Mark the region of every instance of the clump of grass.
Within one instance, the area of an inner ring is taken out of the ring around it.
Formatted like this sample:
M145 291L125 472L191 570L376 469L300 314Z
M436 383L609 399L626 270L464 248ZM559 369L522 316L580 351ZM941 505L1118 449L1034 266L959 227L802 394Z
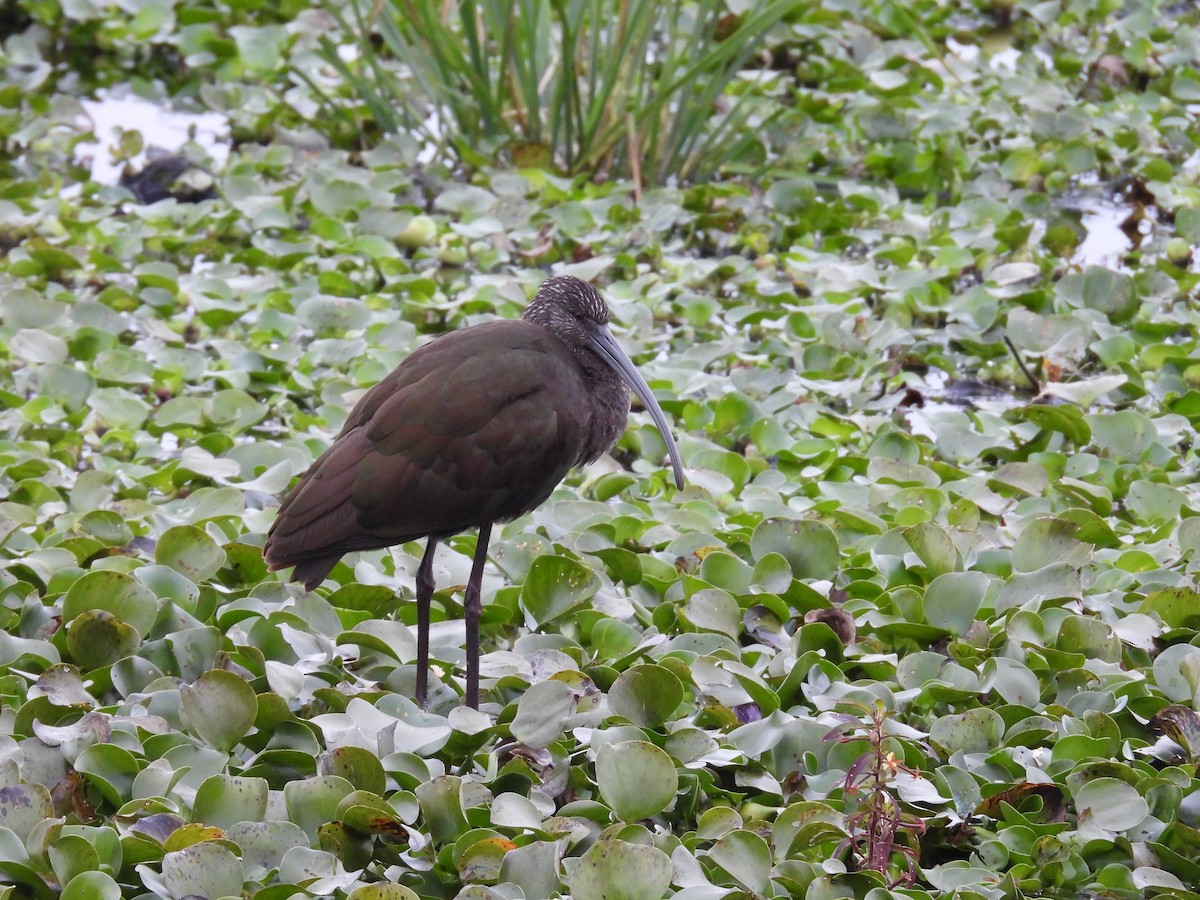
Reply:
M729 13L723 0L670 3L647 0L324 0L326 9L358 43L358 59L347 63L333 39L322 39L322 57L348 79L382 132L407 131L473 165L505 155L516 165L540 165L594 178L631 177L637 184L709 178L724 164L747 158L779 105L763 113L762 91L740 76L773 27L801 6L797 0L761 0L740 16Z

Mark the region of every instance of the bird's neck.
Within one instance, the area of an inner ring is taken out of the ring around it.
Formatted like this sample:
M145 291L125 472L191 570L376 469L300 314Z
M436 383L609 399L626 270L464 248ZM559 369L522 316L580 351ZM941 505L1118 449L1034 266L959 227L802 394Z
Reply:
M581 451L579 463L592 462L613 446L623 433L627 423L630 409L630 390L619 374L592 350L575 350L588 382L592 387L592 413L589 423L588 432Z

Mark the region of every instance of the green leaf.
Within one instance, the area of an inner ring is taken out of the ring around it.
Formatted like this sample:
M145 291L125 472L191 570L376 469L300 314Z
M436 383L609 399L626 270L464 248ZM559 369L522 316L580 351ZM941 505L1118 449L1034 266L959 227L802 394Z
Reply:
M163 881L175 897L198 896L214 898L240 896L244 879L243 864L232 851L218 843L204 842L165 855L162 862Z
M1152 593L1139 603L1138 612L1156 614L1167 628L1200 628L1200 592L1184 587L1161 589Z
M928 569L935 576L955 572L960 565L957 549L948 534L939 526L931 522L925 522L905 528L902 533L906 541Z
M1148 804L1134 787L1116 778L1101 777L1086 782L1075 795L1075 802L1081 817L1088 817L1095 826L1112 831L1125 831L1138 825L1149 813Z
M68 624L87 611L100 611L110 614L113 618L135 629L139 635L146 635L151 631L158 616L158 601L153 593L132 576L118 571L99 570L86 573L72 584L63 599L63 618Z
M712 588L696 591L684 606L683 613L688 621L699 630L720 632L736 639L741 630L742 618L741 610L736 600L724 590Z
M225 752L231 750L252 728L258 712L258 701L253 689L243 678L231 672L220 670L208 670L192 684L180 687L180 711L184 727L216 749Z
M679 678L667 668L657 665L639 665L629 668L619 676L609 690L609 705L612 711L643 727L656 728L665 723L683 700L684 690Z
M929 624L945 629L955 636L966 634L982 604L990 584L988 576L979 572L950 572L938 576L927 587L923 601L924 618Z
M525 614L526 626L533 630L567 615L587 603L599 589L600 583L595 574L581 563L568 557L543 555L534 560L520 594L520 602Z
M85 871L75 875L66 883L60 896L60 900L121 900L122 895L120 887L110 874L99 871Z
M669 755L654 745L644 741L625 741L603 744L596 753L596 769L597 783L601 796L619 818L628 822L650 817L663 811L672 801L678 788L678 774Z
M770 553L779 553L791 564L793 575L799 579L830 579L836 571L839 563L839 547L837 537L829 526L815 520L765 519L755 528L751 538L751 550L756 560L760 561Z
M576 709L576 698L570 687L560 681L548 680L532 685L522 696L518 702L516 715L511 724L511 730L514 738L529 747L539 749L547 747L561 736L563 728Z
M772 862L771 852L765 840L756 833L745 830L735 830L719 838L708 852L709 857L745 888L758 894L766 894Z
M196 584L209 580L225 564L226 554L204 530L192 525L178 525L169 529L158 539L155 549L155 559L157 563L175 569Z
M569 880L571 895L575 900L660 900L665 896L672 879L671 859L658 848L612 839L605 839L594 843L580 859Z
M36 825L54 815L54 808L49 790L41 784L18 784L0 788L0 827L9 829L24 842Z
M268 793L268 783L265 779L216 774L206 779L196 791L192 815L193 821L227 829L239 822L259 822L263 820L267 811Z
M141 644L141 636L136 629L122 622L108 612L101 610L88 610L74 617L67 630L67 649L74 661L87 671L110 665L134 653Z

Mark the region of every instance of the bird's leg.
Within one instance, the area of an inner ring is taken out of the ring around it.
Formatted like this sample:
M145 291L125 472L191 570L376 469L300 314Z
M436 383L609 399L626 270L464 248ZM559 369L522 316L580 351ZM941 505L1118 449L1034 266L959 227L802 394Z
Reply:
M427 546L416 576L417 626L417 670L415 694L416 701L422 710L426 709L429 663L429 640L431 609L431 601L435 586L432 568L437 543L437 539L431 536L427 541Z
M477 545L465 596L466 653L467 659L466 684L466 703L470 708L479 709L479 626L482 613L481 584L491 529L491 521L479 525Z

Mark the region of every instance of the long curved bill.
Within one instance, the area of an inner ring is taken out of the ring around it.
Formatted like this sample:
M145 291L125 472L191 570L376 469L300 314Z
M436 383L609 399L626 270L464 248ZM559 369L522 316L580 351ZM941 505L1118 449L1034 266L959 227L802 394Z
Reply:
M681 461L677 448L664 413L645 380L636 369L632 361L606 327L589 323L588 334L595 350L626 382L641 400L650 414L666 445L674 473L677 488L682 490L685 486Z

